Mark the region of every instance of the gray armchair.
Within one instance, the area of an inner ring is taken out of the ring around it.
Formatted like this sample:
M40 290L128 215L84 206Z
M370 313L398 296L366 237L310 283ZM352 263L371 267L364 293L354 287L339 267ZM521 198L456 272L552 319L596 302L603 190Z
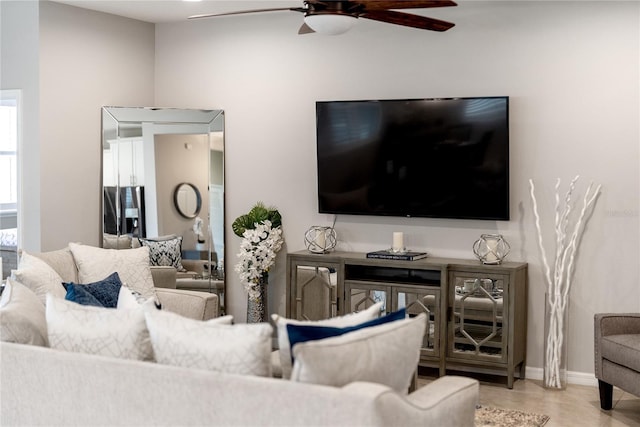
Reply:
M612 409L612 400L613 386L640 397L640 313L603 313L595 315L594 320L595 342L595 375L598 380L599 386L601 408L607 410Z

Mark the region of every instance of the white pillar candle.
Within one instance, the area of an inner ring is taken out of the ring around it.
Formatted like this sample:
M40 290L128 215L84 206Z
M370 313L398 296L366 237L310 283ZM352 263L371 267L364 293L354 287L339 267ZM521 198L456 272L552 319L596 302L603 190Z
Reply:
M485 262L496 262L498 259L496 252L498 244L498 240L492 239L487 239L486 242L487 247L488 251L485 257Z
M403 237L404 239L403 232L394 232L393 235L393 241L392 250L395 252L399 252L403 250L404 248Z
M326 234L326 229L322 228L323 229L317 229L316 233L315 242L318 247L318 249L320 249L324 251L326 244L326 237L325 232Z

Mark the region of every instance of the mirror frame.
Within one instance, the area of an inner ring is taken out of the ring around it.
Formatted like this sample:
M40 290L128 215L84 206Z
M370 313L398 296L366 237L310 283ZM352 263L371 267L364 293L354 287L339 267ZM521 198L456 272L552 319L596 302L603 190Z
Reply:
M216 254L219 260L224 260L226 249L226 209L225 190L224 132L225 123L224 110L185 109L175 108L103 106L101 117L101 126L100 175L101 193L104 194L104 153L105 148L110 146L110 141L124 139L130 137L132 129L149 125L156 126L161 132L153 132L153 135L162 134L206 134L209 145L210 154L214 143L222 143L222 169L221 173L222 189L222 220L221 229L222 239L215 239L222 242L222 253ZM208 261L211 265L214 239L212 237L211 218L206 218L209 238L207 244ZM104 196L101 196L99 229L100 243L102 247L105 226L104 217ZM219 307L224 315L224 297L226 289L226 281L223 275L216 280L222 280L222 291L219 295ZM198 212L192 216L182 216L189 219L195 218L200 212L202 204L202 196L196 187L196 193L198 197ZM208 185L211 186L211 160L209 160ZM202 128L202 132L184 131L188 129ZM120 178L116 177L116 187L120 188ZM222 138L215 138L216 132L222 132ZM211 275L209 276L209 289L212 293ZM121 216L117 216L116 222L121 221ZM121 215L119 208L116 215ZM119 228L117 234L121 235Z
M177 211L181 216L185 218L190 219L196 218L200 212L202 207L202 199L201 194L198 188L194 185L190 183L186 182L182 182L176 186L174 191L173 196L174 205ZM180 203L179 196L180 192L184 186L191 188L195 194L196 200L196 205L195 209L193 213L186 212L181 208Z

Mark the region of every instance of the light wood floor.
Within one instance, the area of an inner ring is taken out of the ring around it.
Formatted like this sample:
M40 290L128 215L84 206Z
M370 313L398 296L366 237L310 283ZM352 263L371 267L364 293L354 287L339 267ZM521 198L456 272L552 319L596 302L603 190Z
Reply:
M569 384L566 390L556 391L544 389L541 381L533 380L516 380L513 389L509 389L503 384L480 379L480 404L507 409L512 409L549 415L550 420L544 427L640 427L640 399L614 387L614 408L610 411L601 411L599 403L599 395L597 387L575 385ZM418 388L435 378L421 376L418 380Z

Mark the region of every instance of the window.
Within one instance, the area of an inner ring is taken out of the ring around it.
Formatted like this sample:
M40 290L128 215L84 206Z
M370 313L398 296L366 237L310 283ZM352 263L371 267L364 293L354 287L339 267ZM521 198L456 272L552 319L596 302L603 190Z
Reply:
M20 164L18 155L20 144L20 90L0 90L0 282L10 275L11 270L17 268L17 249L19 245L18 239L19 218L18 214L19 206L19 173L18 169Z
M17 181L18 177L17 168L18 164L17 159L18 123L18 101L17 96L11 96L11 92L6 91L9 96L5 96L4 90L0 101L0 214L17 214Z

